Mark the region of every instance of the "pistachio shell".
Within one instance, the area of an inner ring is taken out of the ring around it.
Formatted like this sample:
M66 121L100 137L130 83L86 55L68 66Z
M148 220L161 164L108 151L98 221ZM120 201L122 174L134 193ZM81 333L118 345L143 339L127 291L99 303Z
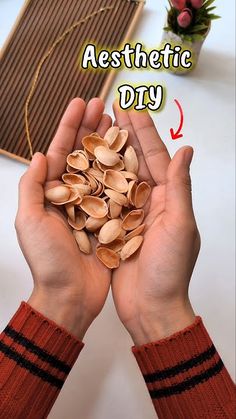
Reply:
M123 261L127 259L131 256L139 249L142 244L143 240L143 236L138 236L134 237L126 243L122 249L120 254Z
M104 191L104 187L102 183L98 182L97 189L91 194L94 196L100 196L102 195Z
M87 174L92 175L97 181L102 182L103 182L103 173L102 171L98 169L90 168L89 170L88 168Z
M117 204L116 202L110 199L109 202L108 207L109 205L109 214L110 218L115 219L113 218L118 218L120 216L122 209L122 205Z
M118 172L114 170L107 170L104 172L104 176L103 181L104 185L108 187L109 188L121 193L126 193L128 190L128 183L126 179Z
M89 185L90 185L91 189L92 192L96 191L98 186L98 182L97 181L90 173L86 172L85 174L84 172L84 176L85 176L87 180Z
M129 241L131 239L136 236L141 235L144 230L145 226L145 224L142 224L135 229L127 234L126 233L125 240L125 241Z
M122 221L131 211L130 207L123 207L122 209L121 216Z
M83 199L83 195L79 193L79 194L75 200L73 202L74 207L75 206L79 206L81 203Z
M60 185L53 188L49 189L45 192L45 196L47 200L53 203L58 204L62 204L68 200L71 194L71 193L70 189L66 186L62 185Z
M110 249L114 251L114 252L118 252L122 249L125 244L125 243L124 239L120 238L117 238L117 239L110 243L106 245L103 244L102 246L99 245L98 248L100 247L105 247Z
M91 192L91 187L90 185L80 184L74 184L73 187L74 190L79 192L81 196L85 195L89 195Z
M99 162L106 166L114 166L120 161L120 157L119 156L115 151L111 150L110 151L107 147L101 146L99 146L95 148L94 153L95 156Z
M129 213L123 220L122 224L122 228L128 231L136 229L139 225L141 225L144 218L144 211L141 209L137 209L139 210L134 210Z
M122 194L111 189L105 189L104 192L106 195L116 203L122 206L124 206L128 205L128 200L126 196Z
M121 231L121 220L119 219L114 219L107 221L102 227L99 233L98 238L99 242L102 244L106 244L110 243L116 239L119 235Z
M117 138L119 134L119 127L114 126L110 128L109 128L104 137L104 139L108 144L110 146L114 143Z
M108 248L104 247L98 247L96 250L96 254L98 258L104 265L110 269L114 269L119 267L120 260L120 256L112 250Z
M137 175L131 172L126 171L122 171L120 172L126 179L131 180L138 180L138 179Z
M89 167L89 162L87 154L82 150L75 150L74 152L68 155L67 160L67 164L71 167L75 168L75 169L83 171L88 169Z
M65 207L68 217L73 221L75 221L75 208L74 204L68 203L70 204L66 204Z
M126 235L127 232L122 228L121 227L121 231L119 237L118 235L118 239L124 239Z
M110 169L112 170L121 171L123 170L125 166L124 167L124 163L123 159L119 158L119 162L116 165L112 166L107 166L103 164L98 161L97 162L97 166L101 171L105 172L105 171Z
M79 173L77 172L80 171L76 169L71 167L71 166L67 164L66 169L67 172L73 174Z
M82 143L86 151L87 151L91 154L94 155L94 149L100 146L103 146L108 148L107 142L103 139L99 137L90 135L90 136L85 137L82 139Z
M88 217L86 222L85 227L88 231L93 233L97 231L100 228L108 221L108 217L106 216L102 218L94 218L90 216L91 217Z
M80 208L87 214L92 217L97 218L101 218L105 217L108 213L108 207L105 201L102 199L98 197L90 196L85 196L83 199L82 203L80 204Z
M64 183L71 185L78 184L84 184L86 183L86 179L81 175L70 173L66 173L62 175L62 179Z
M129 184L127 196L129 203L134 206L135 204L135 197L137 186L137 182L135 181L130 181Z
M75 215L75 219L74 221L69 218L68 219L68 224L75 230L80 230L84 229L86 222L86 218L87 218L85 214L81 211L77 211Z
M114 141L110 144L110 148L115 151L118 152L123 148L126 143L128 139L128 131L126 130L120 130L118 135Z
M124 155L124 159L125 167L126 171L131 172L137 175L139 166L138 159L135 151L133 147L132 146L128 146L126 150Z
M151 188L149 184L146 182L142 182L137 186L134 198L134 204L136 208L142 208L146 203L149 197L151 192Z
M83 230L81 231L74 230L73 233L76 241L81 251L82 252L86 254L90 254L91 252L91 244L87 234Z

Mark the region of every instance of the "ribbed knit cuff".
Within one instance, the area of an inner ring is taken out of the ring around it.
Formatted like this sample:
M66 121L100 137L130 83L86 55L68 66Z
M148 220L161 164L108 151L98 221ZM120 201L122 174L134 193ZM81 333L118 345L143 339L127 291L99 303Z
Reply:
M27 418L29 417L38 418L44 417L45 411L51 408L56 396L63 385L65 380L84 345L77 339L65 330L23 302L20 306L18 310L0 336L0 413L0 417L9 418ZM21 414L18 408L23 409Z
M230 377L223 364L206 330L200 317L196 317L195 321L192 325L181 331L165 339L138 347L133 347L132 349L140 368L157 412L160 419L179 418L197 419L202 418L234 418L235 411L233 406L235 398L234 386Z

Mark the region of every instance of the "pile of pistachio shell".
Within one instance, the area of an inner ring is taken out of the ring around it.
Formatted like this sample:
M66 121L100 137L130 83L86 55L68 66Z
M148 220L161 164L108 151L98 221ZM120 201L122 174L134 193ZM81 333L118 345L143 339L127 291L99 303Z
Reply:
M68 217L68 223L72 229L76 241L81 252L88 254L92 253L91 234L95 237L98 242L96 248L96 255L101 262L110 269L118 268L121 260L126 260L136 252L142 244L143 240L142 234L145 229L143 208L147 201L151 192L151 187L146 181L139 182L138 177L139 164L134 148L126 145L128 138L128 131L121 130L117 127L111 127L102 139L96 132L82 139L83 150L76 150L67 156L67 165L66 172L62 176L62 184L46 191L45 196L48 201L54 205L64 207Z

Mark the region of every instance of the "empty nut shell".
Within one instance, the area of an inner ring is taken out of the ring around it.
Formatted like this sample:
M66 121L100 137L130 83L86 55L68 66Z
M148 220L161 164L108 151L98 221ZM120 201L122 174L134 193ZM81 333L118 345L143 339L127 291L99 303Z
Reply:
M89 239L87 235L84 230L80 231L75 230L74 229L73 234L81 252L85 253L86 254L90 254L91 252L91 244Z
M104 176L103 181L104 185L113 190L122 193L126 193L128 190L128 183L124 176L118 172L114 170L108 170L104 172Z
M139 165L137 156L135 151L133 147L132 146L128 146L125 152L124 156L125 170L129 172L131 172L137 175L138 173Z
M118 136L120 131L119 128L119 127L114 126L110 128L109 128L104 137L104 139L108 144L110 148L115 141Z
M122 249L120 254L121 258L123 261L127 259L133 255L140 247L143 241L143 236L138 236L134 237L126 243Z
M146 182L141 182L137 187L135 193L134 202L134 206L137 208L142 208L146 203L149 197L151 192L151 188L149 184Z
M62 175L62 179L64 183L69 185L80 184L84 184L86 183L86 179L81 175L70 173L66 173Z
M68 219L68 223L74 230L78 230L79 231L84 229L86 222L86 216L83 212L79 211L77 211L75 215L75 219L74 221L69 218Z
M90 216L87 220L85 226L86 229L90 232L94 233L100 228L108 221L108 217L99 218L94 218Z
M127 234L126 233L125 240L126 241L128 241L134 237L142 234L145 228L145 224L142 224L135 229Z
M102 227L99 233L98 238L99 242L102 244L107 244L112 242L116 239L117 239L120 234L121 230L121 223L122 223L121 219L114 219L107 221Z
M122 205L117 204L116 202L110 199L108 202L109 212L109 217L113 219L116 218L118 218L120 216L122 209Z
M123 148L126 143L128 139L128 131L126 130L120 130L117 136L114 141L110 144L110 149L115 151L118 152Z
M117 253L110 249L105 247L98 247L96 250L96 254L98 258L104 265L110 269L114 269L119 267L120 260L120 256Z
M127 206L128 204L128 200L126 196L118 192L111 189L105 189L104 192L108 197L118 204L122 206Z
M94 149L100 146L103 146L107 148L108 148L107 142L103 139L99 137L92 135L85 137L82 139L82 143L86 151L87 151L91 154L94 155Z
M71 194L71 192L69 188L65 186L61 185L60 185L46 191L45 194L46 199L51 202L58 205L58 204L62 204L68 200Z
M87 154L82 150L75 150L74 152L68 155L67 160L67 164L71 167L78 170L83 171L87 170L89 167L89 162Z
M80 205L81 208L85 213L94 218L101 218L105 217L108 213L108 207L105 201L102 199L98 197L90 196L85 196L82 201Z
M144 218L144 211L141 209L137 210L134 210L128 213L128 214L123 220L122 224L122 228L127 231L130 231L135 229L140 225L141 225Z
M103 146L98 146L100 147L96 147L94 151L95 156L99 162L106 166L110 166L112 167L119 163L120 159L119 155L114 151L109 149L108 148Z

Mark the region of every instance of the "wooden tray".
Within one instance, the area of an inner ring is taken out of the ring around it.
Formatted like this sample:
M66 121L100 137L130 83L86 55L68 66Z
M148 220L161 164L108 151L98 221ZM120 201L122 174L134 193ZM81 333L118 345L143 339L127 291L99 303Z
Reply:
M64 41L59 44L51 55L45 62L40 73L36 89L31 100L29 110L29 123L33 150L45 153L53 137L63 113L70 100L75 97L81 97L87 101L93 97L105 98L111 85L115 72L103 70L98 71L84 70L79 70L78 59L80 52L85 44L90 43L113 49L128 41L141 13L144 3L139 1L127 0L27 0L23 7L13 29L1 51L0 60L0 153L27 163L30 159L30 152L25 130L24 113L25 106L39 62L55 41L68 28L81 19L105 7L111 6L113 8L97 14L71 32Z

